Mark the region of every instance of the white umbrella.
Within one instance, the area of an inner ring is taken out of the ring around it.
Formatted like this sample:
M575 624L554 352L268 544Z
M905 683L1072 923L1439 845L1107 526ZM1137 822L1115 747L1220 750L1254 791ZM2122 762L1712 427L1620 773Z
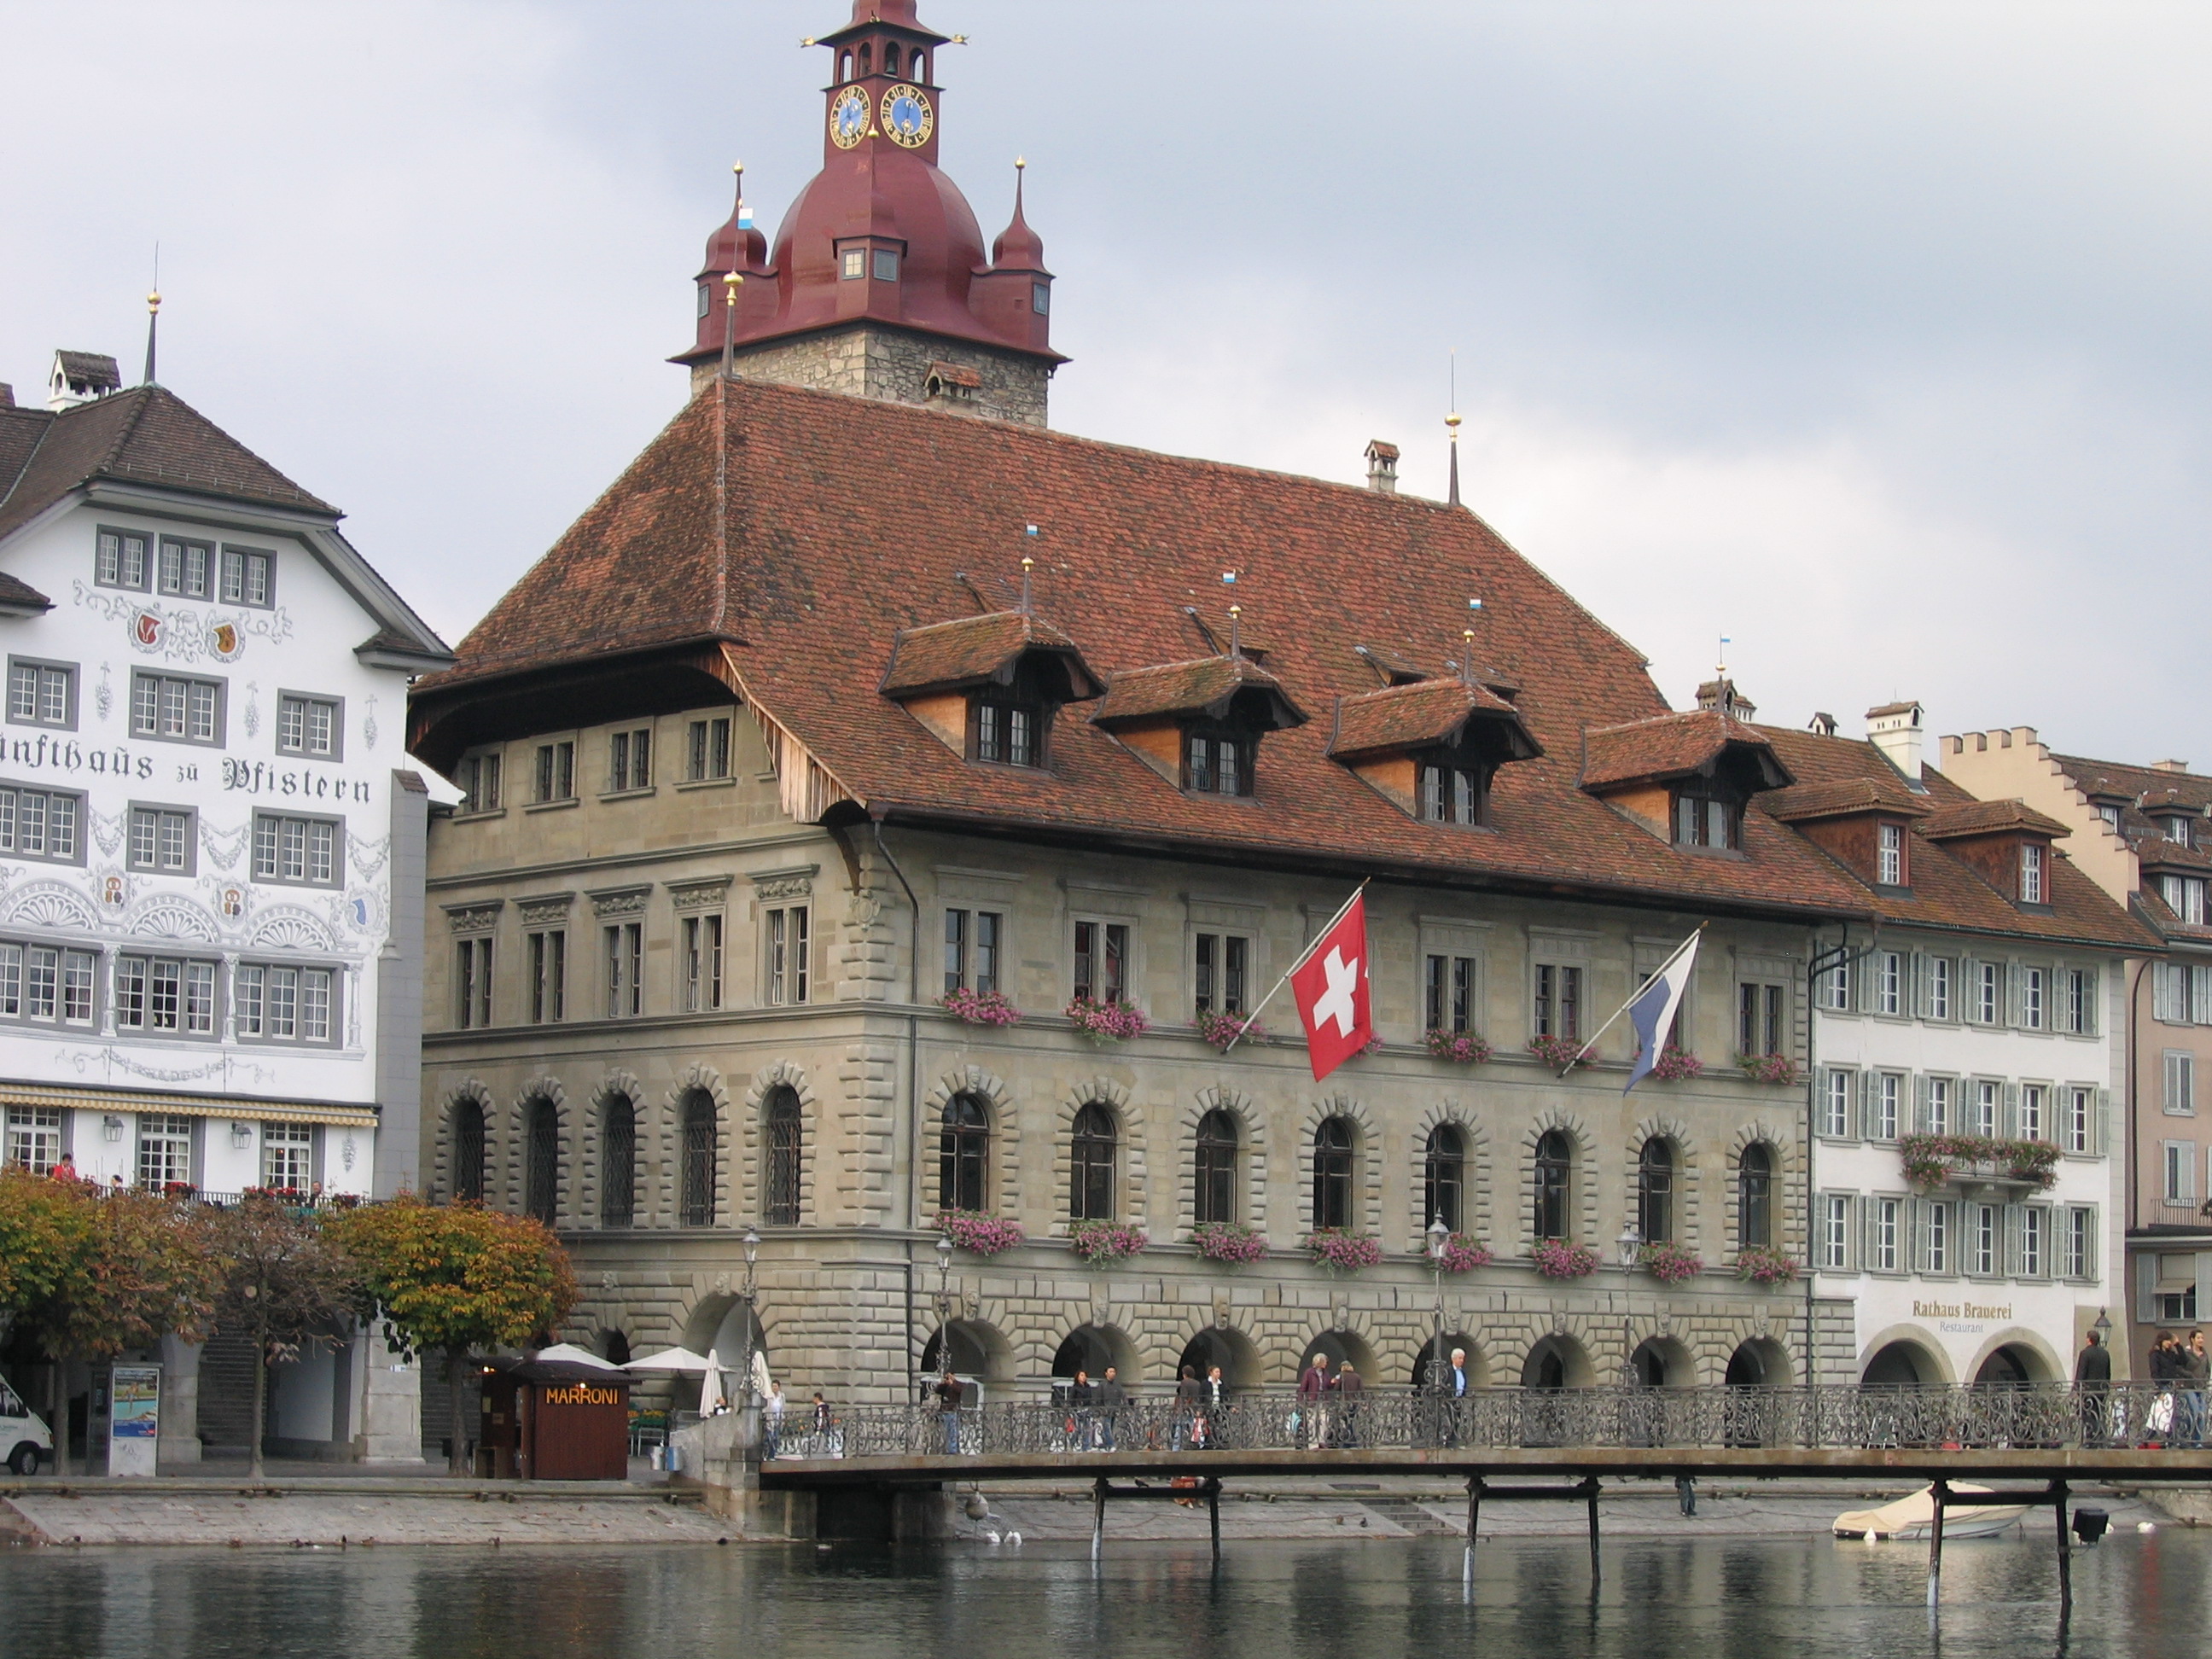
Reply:
M753 1390L757 1398L764 1400L771 1392L772 1380L763 1350L757 1347L752 1351L750 1377Z
M672 1347L632 1359L621 1368L632 1372L668 1372L690 1374L704 1373L710 1363L708 1358L685 1348Z
M578 1346L565 1343L552 1346L539 1351L534 1356L535 1361L569 1364L611 1372L620 1372L625 1369L603 1358Z
M725 1389L724 1374L717 1350L710 1348L701 1389L699 1411L702 1418L726 1409L727 1402Z

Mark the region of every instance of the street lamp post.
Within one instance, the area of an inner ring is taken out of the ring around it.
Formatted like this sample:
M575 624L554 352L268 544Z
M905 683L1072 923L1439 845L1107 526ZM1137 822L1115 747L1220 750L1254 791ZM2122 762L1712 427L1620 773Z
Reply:
M1434 1346L1429 1381L1440 1394L1445 1389L1444 1305L1442 1290L1443 1263L1452 1231L1440 1213L1434 1217L1425 1231L1425 1249L1431 1266L1434 1285Z
M1615 1243L1620 1266L1624 1274L1624 1289L1626 1292L1643 1242L1641 1233L1632 1220L1625 1223L1623 1231ZM1632 1323L1627 1312L1624 1295L1624 1353L1622 1376L1623 1386L1632 1386L1636 1381Z
M753 1358L758 1331L757 1279L757 1262L761 1239L756 1227L749 1225L742 1241L747 1266L744 1297L747 1314L743 1349L743 1397L750 1404L758 1405L754 1398Z

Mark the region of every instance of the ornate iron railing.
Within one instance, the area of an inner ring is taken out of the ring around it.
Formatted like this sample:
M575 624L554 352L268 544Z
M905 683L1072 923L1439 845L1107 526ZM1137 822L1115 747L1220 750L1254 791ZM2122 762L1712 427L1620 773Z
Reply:
M1339 1449L1739 1448L2020 1449L2203 1445L2207 1425L2203 1396L2158 1385L2116 1383L2100 1390L2059 1384L1917 1387L1488 1389L1452 1400L1423 1393L1376 1390L1309 1401L1291 1394L1242 1393L1218 1408L1197 1409L1168 1396L1140 1395L1115 1408L1052 1401L988 1404L947 1415L929 1406L852 1407L837 1411L836 1435L785 1445L785 1455L866 1456L1335 1449Z

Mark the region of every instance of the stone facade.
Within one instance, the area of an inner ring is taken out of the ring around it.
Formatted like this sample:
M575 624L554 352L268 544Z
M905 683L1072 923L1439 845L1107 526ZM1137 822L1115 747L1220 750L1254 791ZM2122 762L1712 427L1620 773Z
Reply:
M917 405L1037 427L1047 426L1048 397L1053 367L1049 359L871 322L738 347L733 354L734 372L748 378ZM694 363L691 391L696 397L720 373L720 360ZM933 375L939 365L949 365L966 374Z
M1712 1061L1703 1078L1620 1091L1628 1047L1616 1027L1595 1066L1561 1081L1526 1054L1535 963L1580 969L1586 1030L1626 997L1698 920L1648 910L1378 884L1368 891L1376 1017L1385 1045L1316 1085L1297 1041L1215 1053L1193 1027L1194 937L1228 931L1249 940L1248 1001L1272 985L1345 896L1339 882L917 830L823 830L785 814L766 747L748 712L726 705L655 718L653 752L684 758L693 723L733 720L732 775L589 793L606 771L612 728L573 732L579 798L465 812L433 823L428 878L432 925L450 934L430 951L422 1167L439 1196L480 1183L488 1203L551 1210L586 1288L569 1340L736 1349L744 1339L743 1233L760 1226L759 1330L791 1395L896 1400L914 1389L947 1306L955 1360L1000 1393L1042 1388L1079 1354L1112 1359L1139 1386L1164 1387L1198 1338L1237 1382L1285 1386L1316 1344L1354 1358L1373 1382L1403 1386L1435 1329L1437 1286L1421 1252L1429 1134L1449 1123L1464 1146L1462 1231L1486 1243L1496 1262L1443 1281L1446 1327L1490 1382L1534 1380L1614 1381L1639 1348L1647 1380L1802 1380L1808 1316L1822 1381L1849 1377L1855 1353L1850 1307L1736 1279L1740 1153L1759 1142L1774 1162L1772 1243L1803 1256L1802 1091L1752 1084L1729 1067L1738 975L1793 984L1792 1043L1803 1053L1803 925L1712 922L1682 1022L1686 1044ZM983 1209L1022 1224L1028 1242L996 1257L937 1261L942 1120L956 1095L981 1103L990 1126ZM1113 1215L1148 1232L1150 1249L1120 1266L1091 1269L1069 1249L1073 1121L1094 1101L1114 1121ZM1064 1017L1078 921L1127 927L1127 994L1154 1022L1146 1036L1094 1048ZM1217 1108L1238 1127L1235 1219L1266 1235L1266 1261L1223 1268L1192 1248L1197 1125ZM1024 1016L1009 1029L964 1025L941 1011L947 909L1000 917L1000 986ZM1342 1118L1353 1140L1350 1228L1381 1243L1382 1265L1341 1277L1310 1265L1316 1131ZM1640 1152L1656 1136L1674 1152L1673 1234L1707 1269L1674 1286L1617 1265L1615 1241L1636 1222ZM1568 1232L1602 1257L1590 1278L1554 1282L1533 1269L1534 1145L1552 1129L1572 1146ZM1425 958L1471 963L1474 1024L1500 1052L1474 1067L1433 1059L1423 1046ZM768 1225L768 1110L796 1097L795 1224ZM494 964L490 1024L459 1030L460 939L489 937ZM532 1022L532 933L565 932L562 1019ZM612 1005L608 929L642 924L641 1012ZM769 918L806 908L810 939L806 1001L772 960ZM691 991L687 923L722 923L720 1006ZM629 1207L605 1184L624 1115L635 1127ZM456 1121L482 1114L483 1167L463 1170ZM531 778L537 737L504 745L504 776ZM1297 1030L1286 995L1267 1011L1277 1030Z

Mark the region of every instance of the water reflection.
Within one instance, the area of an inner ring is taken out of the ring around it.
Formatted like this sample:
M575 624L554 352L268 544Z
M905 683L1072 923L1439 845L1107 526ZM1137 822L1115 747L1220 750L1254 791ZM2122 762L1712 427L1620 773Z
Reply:
M1233 1542L1218 1579L1202 1547L1110 1543L1096 1573L1082 1545L1001 1552L779 1549L216 1551L58 1551L0 1554L0 1659L137 1659L146 1655L394 1659L597 1659L635 1654L698 1659L853 1659L892 1650L925 1659L1042 1655L1081 1659L1304 1659L1305 1656L1479 1653L1488 1659L1897 1659L2062 1653L2072 1659L2164 1659L2202 1650L2212 1603L2212 1537L2172 1530L2116 1537L2075 1558L2076 1611L2062 1637L2049 1540L1954 1543L1945 1553L1945 1610L1934 1627L1923 1607L1924 1551L1809 1539L1626 1540L1607 1547L1605 1584L1593 1603L1583 1539L1485 1540L1471 1601L1462 1600L1460 1545L1441 1539L1334 1545Z

